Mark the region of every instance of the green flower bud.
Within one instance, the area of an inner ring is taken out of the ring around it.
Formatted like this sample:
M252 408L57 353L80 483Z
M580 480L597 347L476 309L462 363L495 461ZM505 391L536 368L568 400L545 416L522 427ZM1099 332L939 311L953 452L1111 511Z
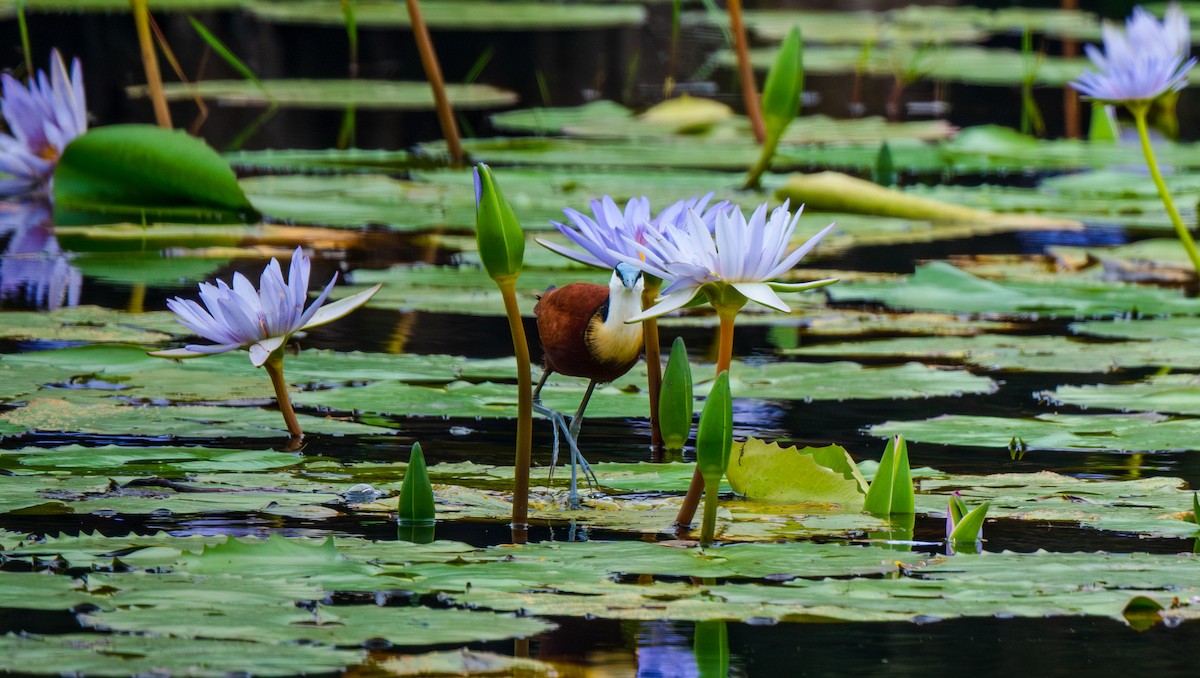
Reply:
M659 401L659 417L660 427L665 447L670 450L682 450L690 435L694 410L693 381L687 354L683 339L678 336L673 343L661 386Z
M523 232L518 219L493 178L490 168L485 164L479 163L474 170L476 201L476 236L481 259L490 277L498 282L516 279L522 267L525 241Z
M715 380L702 412L697 433L697 462L705 481L706 486L719 482L725 471L731 454L733 429L732 420L732 400L728 371L722 371Z

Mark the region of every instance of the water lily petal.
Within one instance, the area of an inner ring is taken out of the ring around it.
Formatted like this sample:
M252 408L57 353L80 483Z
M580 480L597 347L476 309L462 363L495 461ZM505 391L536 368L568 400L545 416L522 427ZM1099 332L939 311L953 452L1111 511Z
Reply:
M378 284L370 288L326 305L317 310L308 321L300 329L304 330L323 325L338 319L346 315L364 304L379 291L382 285Z
M790 313L791 309L776 293L768 283L756 282L737 282L730 285L748 299L764 306L786 313Z
M629 324L639 322L677 310L687 305L698 293L699 288L691 288L674 293L665 297L657 304L629 318L625 323Z
M270 357L273 353L281 348L286 342L290 335L267 337L266 338L249 346L250 360L255 367L261 367Z

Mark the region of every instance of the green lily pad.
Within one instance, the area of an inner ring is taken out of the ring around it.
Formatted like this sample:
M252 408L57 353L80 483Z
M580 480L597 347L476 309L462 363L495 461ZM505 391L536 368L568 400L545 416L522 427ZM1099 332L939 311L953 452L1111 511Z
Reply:
M529 134L558 135L587 139L640 139L652 141L672 136L677 140L733 141L752 139L749 120L743 116L734 116L706 125L702 130L692 126L680 128L678 123L637 115L630 109L609 100L601 100L573 107L521 109L493 114L491 120L499 130ZM821 114L799 117L796 124L788 128L781 140L784 146L808 144L860 144L877 148L882 141L909 140L930 141L949 138L953 131L941 121L889 122L882 118L835 119Z
M1150 348L1172 353L1184 346L1181 342L1188 342L1200 340L1200 318L1181 316L1175 316L1164 318L1152 318L1136 320L1118 319L1107 321L1091 321L1072 323L1069 329L1079 334L1096 337L1126 339L1157 342Z
M222 106L261 107L275 105L296 108L341 110L350 105L360 110L432 110L434 106L433 95L427 82L354 79L349 80L270 79L261 81L262 87L250 80L204 80L192 83L165 83L162 94L169 101L185 101L197 96L215 101ZM446 84L446 93L452 106L460 110L499 108L517 103L517 94L487 84ZM149 96L145 84L127 87L128 96L136 98Z
M129 12L129 4L120 0L19 0L29 12ZM154 11L169 11L192 12L241 8L247 5L250 0L155 0ZM5 0L0 6L0 10L15 13L18 0Z
M79 405L60 399L38 398L19 408L0 414L0 430L49 431L67 431L96 434L140 435L162 438L215 438L227 436L262 437L286 437L286 428L278 412L244 407L188 406L139 407L106 403ZM300 414L298 418L304 431L335 435L392 434L390 429L331 418Z
M194 472L252 472L294 466L302 461L298 456L269 449L255 450L224 449L200 446L184 447L129 447L113 445L90 447L68 445L51 448L30 447L0 451L0 461L14 456L21 466L46 470L69 469L79 472L105 472L127 474L179 475Z
M782 350L783 354L868 358L914 359L959 362L986 370L1082 373L1111 372L1132 368L1162 366L1186 368L1194 367L1195 342L1182 339L1164 339L1160 341L1094 342L1059 336L980 335L961 337L909 337L819 344ZM1125 324L1152 323L1146 332L1152 332L1158 321L1146 320Z
M858 472L853 461L842 447L835 445L819 448L782 447L776 443L768 443L751 437L743 443L735 442L726 472L733 491L749 498L792 503L809 502L836 504L847 510L860 510L867 487L866 482Z
M641 25L647 16L643 7L631 5L570 4L564 5L522 1L496 5L450 0L429 0L420 4L422 16L431 30L477 31L548 31L602 29ZM253 15L268 22L342 27L345 21L341 7L318 0L293 0L289 2L250 2L248 8ZM354 16L359 29L384 28L406 28L410 26L408 13L403 5L382 0L357 0L354 7Z
M895 308L906 308L944 312L1003 314L1034 314L1053 317L1113 316L1136 312L1144 314L1191 314L1200 311L1200 305L1174 290L1105 282L1099 279L1084 277L1073 278L1062 276L1048 282L998 281L984 279L944 262L934 262L918 267L913 275L901 280L877 283L852 281L828 288L826 293L835 301L878 301Z
M120 342L159 343L185 331L174 319L174 314L167 312L133 313L87 305L59 309L47 312L10 311L0 314L0 338L16 340L31 340L53 342Z
M1154 376L1143 381L1123 384L1106 384L1075 386L1060 386L1053 390L1039 393L1039 397L1053 404L1065 404L1088 408L1108 409L1126 412L1158 412L1172 414L1200 415L1200 377L1193 374L1166 374Z
M8 672L106 676L147 675L162 672L178 675L219 677L241 672L264 676L288 676L303 673L335 673L365 661L365 651L314 645L273 646L246 640L215 641L182 639L162 636L74 634L34 636L12 634L0 636L0 670Z
M256 172L321 173L371 172L393 174L419 167L426 164L417 160L408 152L373 149L329 149L317 150L295 149L267 149L259 151L241 151L224 154L231 164L239 170Z
M1197 450L1197 435L1200 431L1200 421L1189 419L1170 420L1165 416L1153 414L1092 415L1042 414L1032 418L1015 418L957 415L944 415L924 420L908 421L892 421L868 427L870 434L879 437L901 434L910 441L1006 450L1013 437L1020 437L1030 450L1141 452Z
M1028 58L1017 50L968 46L925 46L896 45L873 49L863 64L861 47L813 45L804 50L804 66L807 75L851 75L861 66L868 75L890 77L897 68L915 71L925 78L981 85L1018 85L1025 79ZM1081 57L1070 58L1043 56L1035 70L1035 84L1061 86L1078 77L1091 62ZM760 70L768 68L774 57L774 50L757 49L750 52L751 65ZM729 67L736 61L731 50L717 54L717 63Z

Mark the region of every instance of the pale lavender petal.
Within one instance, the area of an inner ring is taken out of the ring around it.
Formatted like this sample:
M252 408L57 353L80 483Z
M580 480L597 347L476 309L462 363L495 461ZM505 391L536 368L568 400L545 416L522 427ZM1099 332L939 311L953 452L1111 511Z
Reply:
M332 322L346 315L364 304L379 291L382 285L378 284L373 287L350 296L330 303L319 309L300 329L305 330Z
M588 252L579 252L537 237L536 241L544 247L556 253L573 260L587 265L604 268L608 266L602 261ZM566 231L562 232L569 237L573 237ZM615 267L615 263L611 266Z
M699 288L689 288L675 293L662 298L659 303L629 318L625 323L629 324L640 322L677 310L687 305L699 292Z
M772 309L787 313L791 311L790 307L781 299L768 284L760 282L737 282L730 285L750 300Z
M289 331L295 331L303 327L308 327L312 326L312 319L324 303L336 283L338 275L335 271L334 275L320 294L297 320L296 327ZM331 320L342 316L338 316L329 319Z

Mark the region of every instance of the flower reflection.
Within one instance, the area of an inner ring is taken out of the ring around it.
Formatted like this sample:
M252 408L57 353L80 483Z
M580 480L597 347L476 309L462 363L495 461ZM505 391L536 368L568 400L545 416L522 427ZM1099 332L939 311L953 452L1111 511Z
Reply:
M54 234L50 206L43 201L19 203L0 203L0 241L7 240L6 248L0 258L0 303L14 303L36 308L54 310L64 306L78 306L82 287L82 273L70 263L69 258L62 250Z

